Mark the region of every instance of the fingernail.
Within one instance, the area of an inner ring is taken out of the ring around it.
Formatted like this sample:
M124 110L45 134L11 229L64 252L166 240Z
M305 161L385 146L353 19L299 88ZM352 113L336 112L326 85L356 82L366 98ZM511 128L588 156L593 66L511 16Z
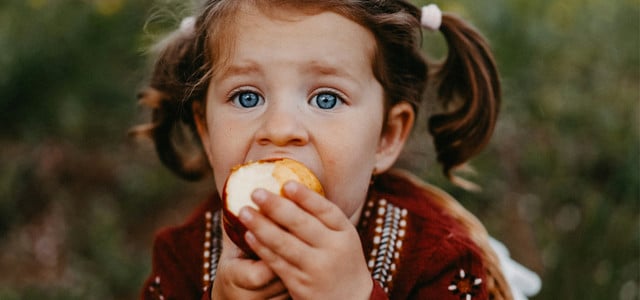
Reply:
M256 240L255 236L249 231L248 230L245 234L245 240L250 244L254 243Z
M252 194L252 199L254 203L259 204L266 202L267 196L268 196L266 191L262 189L256 189Z
M245 207L243 207L240 211L238 216L241 221L244 222L250 221L252 218L252 216L248 209Z
M297 186L295 182L294 181L290 181L286 183L285 184L283 187L284 192L288 195L291 195L295 193L297 189Z

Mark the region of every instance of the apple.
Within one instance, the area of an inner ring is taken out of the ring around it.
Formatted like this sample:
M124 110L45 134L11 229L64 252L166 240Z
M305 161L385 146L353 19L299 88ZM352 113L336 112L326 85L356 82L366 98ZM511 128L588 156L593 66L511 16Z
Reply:
M223 222L224 230L233 242L250 258L258 258L246 242L244 236L247 230L237 217L242 207L247 206L260 210L251 199L251 195L255 189L262 188L276 194L283 195L282 190L282 186L287 182L293 180L301 183L319 194L324 195L324 191L317 177L303 164L295 160L287 158L278 158L250 162L236 166L232 170L224 185L222 196L223 208Z

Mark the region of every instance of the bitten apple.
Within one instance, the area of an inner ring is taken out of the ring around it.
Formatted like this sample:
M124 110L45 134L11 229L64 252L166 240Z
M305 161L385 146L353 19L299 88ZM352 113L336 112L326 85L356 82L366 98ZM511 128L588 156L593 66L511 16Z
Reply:
M249 206L258 209L251 199L251 194L258 188L262 188L276 194L282 195L282 186L287 182L293 180L301 183L319 194L324 195L324 191L317 177L303 164L295 160L287 158L280 158L276 159L262 160L247 163L234 167L231 172L225 183L222 196L223 204L223 225L227 234L234 243L250 257L256 258L255 254L248 245L244 238L247 228L239 221L238 216L240 209L245 206Z

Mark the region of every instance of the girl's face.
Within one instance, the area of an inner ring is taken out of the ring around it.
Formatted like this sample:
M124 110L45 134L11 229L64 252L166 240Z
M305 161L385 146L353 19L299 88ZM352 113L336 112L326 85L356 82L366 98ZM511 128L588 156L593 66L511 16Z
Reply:
M214 174L216 186L220 192L231 168L238 164L267 158L288 157L302 162L316 174L323 185L327 198L338 205L354 223L359 216L358 212L365 200L372 173L385 171L395 161L413 121L413 111L401 110L404 130L383 130L384 114L384 96L382 87L372 72L372 60L375 49L375 37L365 28L341 15L329 12L308 15L289 10L279 12L287 19L264 14L254 9L245 7L238 14L233 25L237 33L225 68L216 71L209 84L206 101L205 119L198 121L198 129Z

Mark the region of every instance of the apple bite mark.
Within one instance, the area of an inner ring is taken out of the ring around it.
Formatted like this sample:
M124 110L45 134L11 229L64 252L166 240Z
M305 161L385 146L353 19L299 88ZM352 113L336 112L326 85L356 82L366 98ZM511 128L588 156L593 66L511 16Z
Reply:
M254 164L249 164L239 168L234 172L232 172L228 180L226 188L227 196L226 202L228 210L235 215L238 215L240 210L243 206L248 206L259 209L251 200L251 195L255 189L262 188L277 194L280 192L280 184L272 174L275 168L274 164L266 163L256 163Z
M284 184L289 181L296 181L301 183L319 194L324 195L323 189L318 179L308 168L298 161L286 158L272 159L246 163L233 168L224 186L222 198L223 202L223 223L225 231L232 241L251 258L256 258L255 254L248 245L244 238L247 228L238 220L238 215L242 207L247 206L259 209L251 199L251 195L256 189L261 188L278 195L283 195L282 190Z

